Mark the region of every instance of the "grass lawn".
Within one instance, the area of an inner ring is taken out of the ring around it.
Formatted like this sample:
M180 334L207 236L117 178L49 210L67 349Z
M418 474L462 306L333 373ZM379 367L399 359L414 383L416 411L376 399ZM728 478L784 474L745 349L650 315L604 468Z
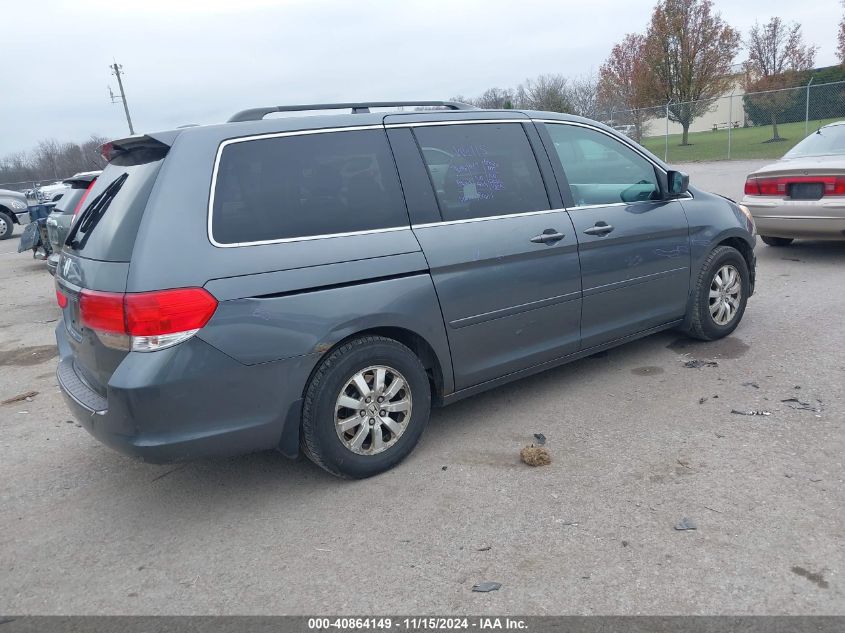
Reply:
M731 159L778 159L804 137L805 122L778 124L779 135L786 140L778 142L765 143L772 137L772 125L744 128L731 129ZM680 146L681 134L669 134L668 163L678 162L728 160L728 130L690 133L688 138L689 146ZM660 157L664 157L665 149L665 135L644 138L641 144ZM810 121L809 128L810 134L821 126L841 119L827 119L818 121Z

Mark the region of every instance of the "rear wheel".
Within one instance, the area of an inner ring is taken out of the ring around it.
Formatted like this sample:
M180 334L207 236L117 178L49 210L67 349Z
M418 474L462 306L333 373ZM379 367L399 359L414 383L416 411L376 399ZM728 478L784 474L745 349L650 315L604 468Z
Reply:
M770 246L778 247L782 247L790 245L794 240L794 238L771 237L769 236L760 236L762 241L766 244Z
M690 336L703 340L714 340L728 335L736 328L743 316L750 290L748 265L742 255L731 246L719 246L710 253L704 263L698 277L695 289L689 328L687 332Z
M8 214L4 212L0 212L0 240L3 240L11 238L14 230L14 224L12 218Z
M419 359L411 350L394 340L379 336L366 336L349 341L336 349L322 361L307 387L303 407L301 442L304 454L315 463L334 475L349 478L365 478L389 469L398 463L413 450L429 418L431 394L427 375Z

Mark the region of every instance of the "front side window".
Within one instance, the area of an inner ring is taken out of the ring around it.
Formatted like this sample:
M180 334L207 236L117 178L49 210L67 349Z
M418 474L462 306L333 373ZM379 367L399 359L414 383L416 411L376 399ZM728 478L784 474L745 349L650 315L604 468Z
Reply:
M517 123L492 124L467 124L417 127L415 133L434 186L443 219L447 221L504 215L549 209L549 202L535 157L521 124Z
M660 199L660 189L653 165L633 150L617 140L603 133L583 127L563 124L546 124L547 128L567 178L575 205L579 206L634 202Z
M219 245L278 240L407 226L408 220L395 168L384 133L378 130L359 130L297 135L252 140L230 144L223 149L219 162L212 214L212 236Z

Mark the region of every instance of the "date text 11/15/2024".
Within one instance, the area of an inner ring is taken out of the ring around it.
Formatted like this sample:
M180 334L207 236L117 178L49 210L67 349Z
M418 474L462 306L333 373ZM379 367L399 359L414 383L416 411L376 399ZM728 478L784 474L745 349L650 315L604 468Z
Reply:
M467 630L475 629L482 630L523 630L527 628L526 622L518 618L481 617L468 618L464 617L411 617L399 618L377 617L349 617L327 618L308 618L308 629L317 631L326 630Z

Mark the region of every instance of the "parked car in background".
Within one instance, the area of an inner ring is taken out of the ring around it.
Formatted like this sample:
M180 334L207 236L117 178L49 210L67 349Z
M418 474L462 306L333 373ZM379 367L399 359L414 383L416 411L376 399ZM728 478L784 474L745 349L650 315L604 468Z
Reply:
M749 208L755 220L757 231L763 242L771 246L787 246L797 238L832 240L845 240L845 120L824 126L800 142L776 162L765 166L749 175L745 185L745 193L742 203Z
M39 187L36 190L36 196L39 201L46 202L57 202L65 193L68 187L63 181L57 181L51 184Z
M390 114L369 112L385 103L255 108L236 114L229 123L132 136L104 146L110 160L63 245L56 274L57 298L63 317L55 331L59 350L58 383L79 423L100 441L127 454L157 462L277 448L290 457L302 452L325 470L342 477L368 477L392 467L412 451L428 420L430 409L661 330L676 328L705 341L727 336L738 326L755 285L754 225L746 209L724 198L688 186L688 178L610 127L583 118L549 112L479 110L459 103L390 104L443 106L448 109ZM276 111L352 108L352 114L263 118Z
M47 260L47 266L50 273L54 275L58 263L60 251L74 219L85 204L89 193L101 171L80 173L62 182L69 187L67 191L56 204L52 212L46 221L47 234L52 251Z
M22 225L28 224L30 220L28 212L28 205L26 196L22 193L9 190L4 190L0 189L0 240L8 239L12 237L15 224Z

